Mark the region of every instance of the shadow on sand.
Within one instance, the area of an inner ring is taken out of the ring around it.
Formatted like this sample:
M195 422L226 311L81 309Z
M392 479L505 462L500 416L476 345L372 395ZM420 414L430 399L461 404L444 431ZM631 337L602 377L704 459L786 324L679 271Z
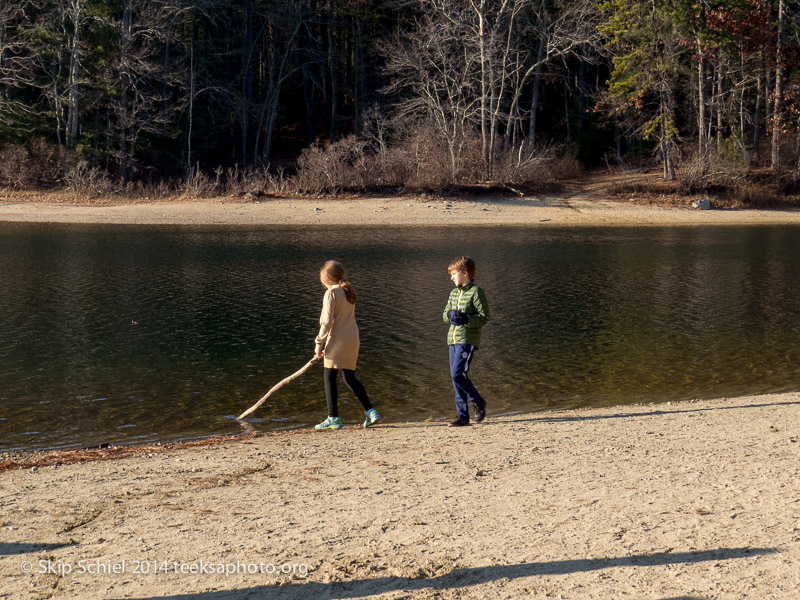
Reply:
M707 551L674 553L669 552L613 558L581 559L547 562L539 562L456 569L446 574L431 578L381 577L343 582L327 583L312 582L300 583L295 581L282 585L268 585L236 590L180 594L136 599L141 600L240 600L256 598L293 598L344 599L378 595L396 591L413 592L429 588L436 589L459 588L482 584L502 579L516 579L547 575L564 575L589 572L620 567L643 567L731 560L775 553L775 548L721 548ZM665 600L694 600L689 595Z
M6 543L0 542L0 556L10 556L57 549L72 545L72 543Z
M560 416L540 413L528 419L515 419L515 422L549 422L554 423L563 422L600 421L610 419L620 419L669 415L724 411L729 410L743 410L770 407L800 405L800 401L780 402L730 406L716 406L686 409L668 410L655 409L647 412L632 412L600 415L592 414L597 408L587 409L586 415ZM484 422L481 426L493 424L498 425L508 423L503 417L510 417L517 413L502 413ZM562 412L562 408L557 411ZM489 413L489 417L494 416ZM615 406L610 408L619 408Z

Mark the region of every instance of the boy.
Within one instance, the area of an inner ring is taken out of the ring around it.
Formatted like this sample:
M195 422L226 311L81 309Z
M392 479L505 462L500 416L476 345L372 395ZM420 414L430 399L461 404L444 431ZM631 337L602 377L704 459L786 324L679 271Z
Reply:
M471 258L463 256L454 260L447 268L455 287L451 292L443 314L443 321L450 324L447 336L449 351L451 375L455 392L457 418L447 424L451 426L465 426L470 424L468 405L468 400L474 404L474 421L478 423L484 420L486 412L486 402L480 395L467 375L472 359L480 341L482 327L489 319L489 307L484 291L473 282L476 266Z

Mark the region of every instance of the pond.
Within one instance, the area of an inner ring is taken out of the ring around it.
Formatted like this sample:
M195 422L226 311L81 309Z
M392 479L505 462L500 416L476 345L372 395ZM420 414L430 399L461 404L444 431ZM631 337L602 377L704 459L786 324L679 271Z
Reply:
M487 292L492 311L471 375L489 403L489 414L704 398L800 389L800 226L571 228L479 227L150 227L3 223L0 227L0 446L3 450L77 447L187 439L243 431L235 417L311 357L323 292L317 272L327 258L341 259L360 298L357 308L362 343L358 373L386 422L452 418L454 411L442 310L452 285L445 269L453 257L468 253L478 264L476 280ZM248 421L258 430L309 427L326 416L321 367L317 366L270 398ZM347 425L362 420L359 404L342 385L339 414Z

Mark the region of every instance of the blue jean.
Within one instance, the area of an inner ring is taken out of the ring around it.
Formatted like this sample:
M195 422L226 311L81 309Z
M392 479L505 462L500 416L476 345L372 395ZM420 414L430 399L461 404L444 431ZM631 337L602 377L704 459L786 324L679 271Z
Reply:
M486 403L477 390L468 376L468 370L477 347L466 344L449 345L449 355L451 375L455 392L456 407L459 420L463 423L469 423L468 401L472 402L476 408L485 411Z

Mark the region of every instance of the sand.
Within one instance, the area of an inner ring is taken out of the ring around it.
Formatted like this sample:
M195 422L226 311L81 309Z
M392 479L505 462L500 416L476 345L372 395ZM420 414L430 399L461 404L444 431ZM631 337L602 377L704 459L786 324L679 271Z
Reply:
M265 598L483 598L795 599L800 585L800 393L653 405L495 416L466 428L449 428L439 423L410 423L274 434L213 446L147 453L124 459L11 470L0 473L0 596L11 599L57 598L224 599Z
M584 185L567 185L563 193L556 195L522 197L511 194L505 197L468 197L444 199L437 197L314 198L277 198L251 201L238 198L222 198L198 201L139 202L84 205L47 201L49 196L0 193L0 221L166 225L360 225L459 225L463 224L556 226L647 225L705 225L800 224L800 210L705 210L645 205L632 198L627 199L611 198L604 192L603 182Z
M146 449L115 460L6 469L0 475L0 599L64 598L75 599L415 598L710 599L796 599L800 585L800 393L692 402L513 415L491 415L484 424L449 429L440 423L381 423L373 428L348 427L335 432L297 431L181 449ZM593 198L580 190L565 197L446 201L438 199L273 200L256 203L219 201L97 206L80 206L2 199L0 220L91 223L216 224L400 224L663 225L800 223L800 213L780 211L706 211L647 207Z

